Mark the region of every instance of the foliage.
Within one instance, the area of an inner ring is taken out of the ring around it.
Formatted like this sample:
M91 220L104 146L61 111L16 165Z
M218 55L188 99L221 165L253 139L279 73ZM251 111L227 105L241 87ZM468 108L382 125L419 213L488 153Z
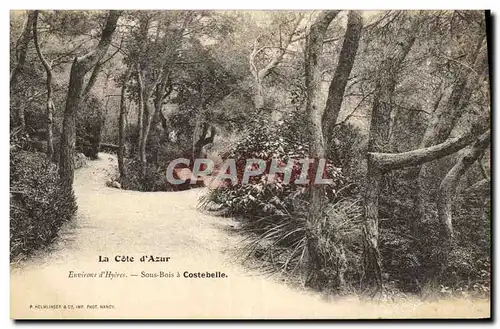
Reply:
M142 191L166 191L168 186L166 178L165 171L159 170L154 164L147 164L144 171L144 175L142 175L140 161L136 159L127 159L125 166L127 175L123 178L119 178L119 182L123 189Z
M249 133L240 140L223 157L236 159L239 183L241 181L246 159L262 159L266 161L268 171L272 159L276 159L283 164L290 160L294 162L290 184L283 184L283 175L277 174L274 179L264 174L252 177L248 184L223 184L212 190L201 199L200 207L204 209L213 209L222 210L226 215L237 216L241 222L243 231L248 234L247 250L249 254L263 259L271 271L282 271L292 273L298 268L304 255L306 223L310 185L292 184L300 176L301 166L296 160L306 157L308 150L305 134L295 123L301 119L300 111L285 116L279 125L257 119ZM327 277L332 277L332 271L336 271L338 267L335 250L338 246L342 246L342 253L346 255L348 266L347 275L352 283L359 280L360 257L361 247L359 238L361 233L360 219L361 211L359 201L350 193L351 187L339 169L327 162L326 171L327 177L333 179L333 184L325 186L325 193L329 200L319 225L318 235L320 252L325 262L320 266ZM308 178L313 174L309 171Z
M383 256L383 268L388 282L400 291L413 292L421 291L431 281L437 286L431 289L435 292L442 290L444 295L455 292L480 294L484 295L489 293L490 267L490 221L489 190L479 190L463 191L454 202L455 207L454 226L456 233L455 242L443 268L442 240L439 234L440 229L437 217L436 205L432 201L425 205L426 220L423 226L419 228L419 237L426 237L422 240L412 235L412 223L417 220L414 209L414 188L410 170L395 172L386 175L383 192L380 201L380 251Z
M11 187L10 210L10 250L11 260L31 255L37 250L50 244L56 237L62 225L73 217L77 209L74 193L60 184L56 166L46 159L45 155L40 153L23 151L15 151L10 153L10 177Z
M491 207L491 197L489 189L483 187L483 189L464 191L460 194L455 202L456 207L455 218L456 241L455 248L451 254L448 265L440 279L442 284L455 290L469 291L481 295L487 295L490 293L491 253L491 222L492 218Z
M172 187L166 180L166 166L175 158L191 158L201 125L217 129L211 155L218 159L236 158L239 182L248 158L264 159L268 170L273 158L283 164L295 160L291 181L297 177L301 167L296 160L307 157L309 133L303 124L310 119L303 109L308 94L304 55L307 22L319 13L276 11L261 12L227 11L124 11L110 48L97 71L96 84L81 104L76 117L76 150L95 160L102 137L107 143L118 144L118 116L121 85L126 83L126 175L119 180L123 188L141 191L172 191L191 188L190 183ZM478 71L471 55L485 37L484 13L477 11L429 11L409 12L393 10L363 14L364 27L358 51L348 81L333 136L324 136L328 141L327 177L334 178L334 184L324 189L328 201L315 228L320 256L324 260L318 271L333 280L342 269L349 287L356 289L362 278L361 198L366 176L366 150L375 90L385 59L390 61L406 38L415 37L415 44L394 73L394 90L390 91L391 110L389 127L385 127L387 152L404 152L419 148L425 131L434 120L433 113L439 113L443 120L451 92L472 67L480 80L467 82L462 97L471 92L471 100L457 107L455 121L443 124L455 125L453 137L465 129L476 115L489 107L488 71ZM453 205L453 223L456 234L454 248L442 268L435 197L440 181L457 160L453 155L426 165L420 178L423 188L416 193L415 167L384 174L378 206L380 235L378 244L381 255L384 283L392 289L407 292L421 292L431 282L433 291L489 294L490 271L491 221L490 189L472 190L467 189L484 176L470 168ZM35 151L43 149L46 138L46 75L31 40L26 49L26 60L10 90L11 185L13 190L22 188L32 192L15 194L11 199L11 251L17 255L27 255L51 241L62 223L74 214L74 198L57 185L56 168ZM273 178L263 175L253 177L248 185L223 185L211 191L201 202L201 207L218 209L237 218L248 237L247 251L275 269L294 274L303 256L310 185L282 184L283 174ZM40 11L38 29L42 51L52 67L54 111L53 126L55 152L53 159L58 160L58 143L67 94L69 70L74 59L94 48L107 15L105 11L45 11ZM326 102L327 88L336 71L346 28L347 13L343 10L329 26L317 68L321 73L317 105ZM161 74L168 71L160 116L153 118L146 146L146 167L139 162L137 118L139 113L138 68L144 73L143 80L150 112L154 111ZM23 29L26 12L11 11L10 69L19 61L18 41ZM259 82L251 73L250 64L259 69L265 68L281 50L288 35L294 39L277 64ZM418 195L426 199L424 220L416 235L411 225L420 219L414 214ZM255 107L257 82L261 83L264 101L263 111ZM27 130L21 131L19 122L23 112ZM293 29L299 15L304 20ZM338 265L343 254L346 264ZM90 71L84 84L89 82Z
M178 185L174 185L169 182L166 177L166 166L159 166L154 163L148 163L144 169L144 173L141 172L141 165L139 159L127 159L125 163L126 176L117 179L123 189L147 192L166 191L174 191L190 189L191 185L188 183Z
M84 101L84 103L80 105L80 108L77 114L77 125L76 146L76 150L82 153L91 159L97 159L101 140L100 137L103 121L103 105L97 98L91 97Z
M234 159L236 163L238 182L242 181L247 159L260 159L265 161L266 167L264 174L253 176L247 185L238 184L234 185L224 184L219 188L212 191L211 200L228 208L232 214L237 215L245 214L250 217L255 209L256 214L264 213L280 215L284 212L293 212L293 203L295 199L307 199L309 185L292 184L300 176L302 165L298 160L307 158L308 150L304 135L295 125L289 123L289 121L299 119L299 115L289 114L280 124L276 125L264 119L256 119L251 130L235 144L233 148L224 154L222 158ZM335 199L337 193L345 184L341 170L327 162L324 175L333 180L333 184L326 186L325 191L331 200ZM281 167L290 162L293 162L290 184L283 183L284 174L279 173L273 178L266 175L269 171L273 158ZM314 179L316 173L308 172L308 179ZM296 133L289 131L296 129Z

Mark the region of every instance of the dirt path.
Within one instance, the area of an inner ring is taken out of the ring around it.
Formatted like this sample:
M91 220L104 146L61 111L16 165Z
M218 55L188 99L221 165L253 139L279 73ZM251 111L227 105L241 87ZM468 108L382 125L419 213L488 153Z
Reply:
M46 252L31 260L11 267L11 316L34 318L273 318L356 318L401 317L485 317L489 315L489 302L457 300L438 303L409 300L387 303L362 302L355 298L345 298L328 302L316 294L299 290L275 279L265 277L245 269L235 257L235 250L239 237L229 234L227 230L231 220L204 215L196 210L197 199L203 191L198 189L181 192L138 192L121 190L105 187L104 182L115 170L116 158L102 153L99 160L90 162L88 167L77 170L74 184L79 206L77 218L62 229L61 237L50 252ZM70 271L100 274L102 270L123 274L124 278L70 278ZM185 272L224 272L229 278L219 279L193 279L183 277ZM142 255L171 257L167 263L138 262ZM160 273L173 273L174 278L143 278L140 273ZM136 258L133 263L115 263L114 258L118 255L127 255ZM41 310L41 305L73 305L74 309L62 309ZM98 256L109 256L110 263L98 262ZM90 305L97 305L98 309L90 309ZM100 308L101 305L113 305L108 308Z

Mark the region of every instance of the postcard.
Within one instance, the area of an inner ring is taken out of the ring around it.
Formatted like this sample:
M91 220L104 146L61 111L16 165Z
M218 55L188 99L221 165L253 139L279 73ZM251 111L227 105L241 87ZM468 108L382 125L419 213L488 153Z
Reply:
M491 278L491 20L489 11L467 10L295 10L33 10L10 11L10 313L12 319L344 319L489 319Z

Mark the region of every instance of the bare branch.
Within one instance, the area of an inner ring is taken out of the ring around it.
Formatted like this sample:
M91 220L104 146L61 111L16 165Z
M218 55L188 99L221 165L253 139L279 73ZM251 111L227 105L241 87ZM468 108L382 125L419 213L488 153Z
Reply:
M407 152L399 153L384 153L370 152L368 155L376 166L382 170L388 170L401 169L407 167L419 165L452 154L465 147L475 140L477 136L483 133L489 129L489 116L483 116L476 122L472 126L468 132L459 137L451 138L440 144Z
M350 118L355 117L354 114L358 109L363 102L370 96L373 95L373 92L369 92L371 93L366 94L349 114L341 121L335 124L334 127L341 125L347 122Z

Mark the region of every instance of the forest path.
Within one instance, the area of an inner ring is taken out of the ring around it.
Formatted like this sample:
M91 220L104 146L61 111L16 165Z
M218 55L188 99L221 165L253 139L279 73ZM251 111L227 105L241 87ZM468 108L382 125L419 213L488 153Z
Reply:
M238 261L236 248L242 237L230 233L231 220L199 213L196 207L202 188L179 192L138 192L114 189L105 186L105 180L116 171L116 156L100 153L100 159L76 171L74 185L79 207L77 218L62 229L61 236L51 250L22 263L13 265L11 271L11 316L30 318L284 318L359 318L414 317L485 317L489 315L489 302L459 300L435 302L427 302L411 299L394 302L365 302L353 297L327 301L315 294L247 269ZM100 274L103 270L125 274L125 278L69 278L70 271ZM223 272L229 277L224 279L193 279L182 277L185 272ZM172 257L165 263L139 262L141 255ZM172 272L173 278L141 278L142 271L149 273ZM37 305L73 305L74 309L40 310ZM127 255L135 258L134 262L118 263L113 260L118 255ZM110 263L97 262L99 255L110 257ZM113 305L111 309L101 309L99 305ZM89 309L88 305L97 305L97 309Z

